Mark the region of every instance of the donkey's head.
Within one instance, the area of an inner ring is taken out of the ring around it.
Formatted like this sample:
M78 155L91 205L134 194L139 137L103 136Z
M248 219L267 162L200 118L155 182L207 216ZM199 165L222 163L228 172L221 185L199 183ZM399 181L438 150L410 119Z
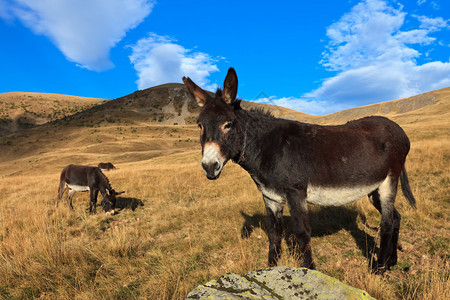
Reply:
M234 69L230 68L225 79L224 84L223 91L218 90L214 97L199 87L189 78L183 77L183 81L189 92L195 99L200 107L202 107L197 123L201 130L200 138L202 149L202 159L201 163L207 178L212 180L217 179L220 175L223 167L229 159L238 155L240 150L239 144L240 142L239 133L239 129L237 125L235 112L239 107L239 101L235 101L237 93L238 81L236 73Z
M106 193L103 198L101 203L103 208L107 215L114 215L115 211L116 201L116 196L121 194L125 193L124 191L120 192L117 192L113 189L110 190L106 189Z

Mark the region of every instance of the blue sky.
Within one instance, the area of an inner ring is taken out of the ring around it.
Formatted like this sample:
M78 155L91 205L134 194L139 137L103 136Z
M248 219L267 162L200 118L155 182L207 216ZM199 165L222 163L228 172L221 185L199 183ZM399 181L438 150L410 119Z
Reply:
M0 92L22 91L56 93L90 97L117 98L141 89L169 82L181 82L181 76L189 76L204 88L212 90L221 85L229 67L235 67L239 78L239 95L242 99L276 104L312 114L325 114L348 108L405 97L450 86L450 0L331 0L303 1L167 1L137 0L0 0Z

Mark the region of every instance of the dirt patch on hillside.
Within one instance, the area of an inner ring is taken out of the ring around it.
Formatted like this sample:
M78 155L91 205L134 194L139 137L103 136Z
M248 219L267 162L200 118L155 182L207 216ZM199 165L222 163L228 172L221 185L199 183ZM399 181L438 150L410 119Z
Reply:
M162 111L168 118L162 121L161 124L164 125L186 125L186 119L190 117L192 115L191 114L188 109L188 102L184 102L180 112L176 112L176 107L175 109L174 103L170 103L164 107L163 107Z

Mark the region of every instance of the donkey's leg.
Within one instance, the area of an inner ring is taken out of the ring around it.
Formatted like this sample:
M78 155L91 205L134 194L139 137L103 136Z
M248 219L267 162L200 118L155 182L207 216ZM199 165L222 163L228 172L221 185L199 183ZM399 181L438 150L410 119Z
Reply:
M268 262L269 266L276 266L278 260L281 255L281 243L283 236L283 223L282 219L283 215L284 202L280 202L267 197L263 196L265 204L267 214L268 224L267 228L268 232L269 243L269 251Z
M293 222L293 231L298 245L298 249L300 254L303 258L303 262L302 266L311 269L316 269L312 259L312 255L310 243L311 235L311 227L309 221L305 192L301 192L299 193L295 193L288 197L288 204L290 212Z
M395 209L394 205L397 189L398 177L388 176L378 189L370 194L369 197L374 206L380 211L382 215L380 233L380 251L378 257L377 263L373 266L375 270L383 272L396 263L397 257L397 252L398 234L400 223L400 214Z
M96 211L96 207L97 199L99 191L98 189L90 189L90 208L89 210L91 214L94 213L95 215Z
M392 253L389 258L386 264L386 265L388 269L396 264L397 264L397 249L399 248L398 243L399 234L400 226L401 216L398 211L394 208L393 217L393 227L394 225L392 240Z
M66 184L64 180L60 180L60 182L58 190L58 196L56 202L56 207L58 207L59 202L63 195L67 187L66 188Z
M370 201L373 205L380 213L381 215L381 206L380 199L378 191L378 189L374 190L376 191L371 192L368 196ZM372 255L370 262L371 265L373 269L376 269L376 262L374 256L375 252L373 252ZM377 255L379 256L379 251ZM375 250L374 248L373 250Z
M67 197L67 202L70 209L72 210L74 209L72 203L72 199L75 193L75 192L76 191L72 190L69 189Z

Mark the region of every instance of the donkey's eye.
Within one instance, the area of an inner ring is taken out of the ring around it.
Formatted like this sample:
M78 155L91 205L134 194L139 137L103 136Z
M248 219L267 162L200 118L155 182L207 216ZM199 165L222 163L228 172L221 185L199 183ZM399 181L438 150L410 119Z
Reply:
M232 127L233 123L231 122L227 122L223 124L222 127L222 131L225 133L229 131Z

